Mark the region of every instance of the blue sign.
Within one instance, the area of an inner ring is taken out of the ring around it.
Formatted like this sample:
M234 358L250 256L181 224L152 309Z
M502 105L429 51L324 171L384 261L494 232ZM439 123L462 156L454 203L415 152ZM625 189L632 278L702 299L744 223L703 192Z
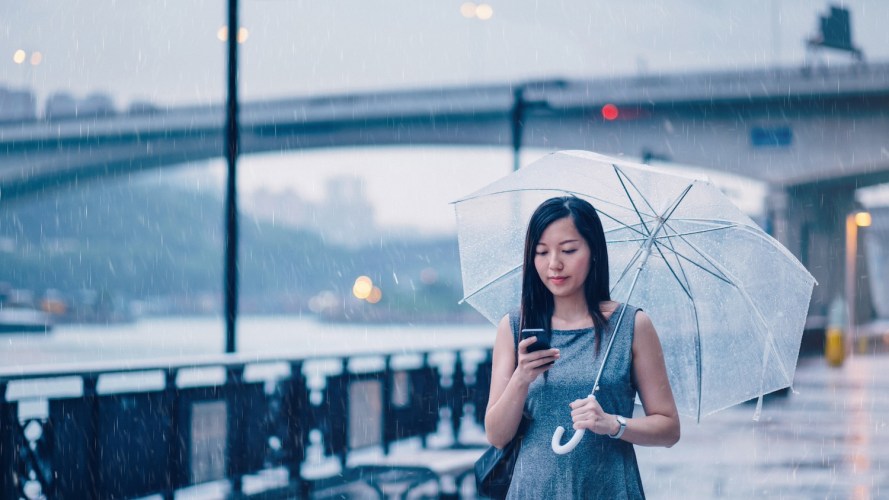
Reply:
M782 126L778 127L753 127L750 132L750 142L753 147L787 147L792 145L793 139L792 129L788 126Z

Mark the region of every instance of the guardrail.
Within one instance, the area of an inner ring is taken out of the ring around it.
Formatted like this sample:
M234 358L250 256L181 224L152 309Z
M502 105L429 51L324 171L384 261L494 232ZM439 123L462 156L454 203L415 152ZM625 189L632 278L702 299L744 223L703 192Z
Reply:
M0 374L0 420L0 498L127 498L158 494L171 499L177 490L220 480L228 482L228 496L243 495L245 477L273 469L283 473L287 487L306 498L320 482L348 481L347 462L355 451L379 446L386 455L394 442L418 437L423 447L442 425L449 429L457 446L465 416L481 426L487 400L491 362L489 349L403 353L385 352L333 358L279 359L224 355L188 360L29 368ZM309 449L341 466L324 477L305 477Z

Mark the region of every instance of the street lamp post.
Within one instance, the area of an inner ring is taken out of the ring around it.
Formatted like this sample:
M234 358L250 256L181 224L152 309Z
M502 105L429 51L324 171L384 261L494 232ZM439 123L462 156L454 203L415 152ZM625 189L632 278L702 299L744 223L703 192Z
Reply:
M238 308L238 272L237 268L238 252L238 225L236 184L237 180L237 160L239 151L238 96L238 53L237 48L239 28L238 23L238 0L228 0L228 36L227 53L228 57L227 80L227 88L225 157L227 161L227 179L225 201L225 219L226 233L224 267L224 295L226 334L225 353L233 353L236 349L236 323Z
M857 288L858 284L857 269L859 227L866 227L871 225L871 214L864 210L856 210L846 215L846 251L845 274L845 292L847 304L847 323L846 352L851 356L854 340L857 336Z
M541 99L529 100L526 97L526 91L532 86L539 87L542 91L548 85L554 88L564 88L565 82L561 80L551 80L553 81L529 82L516 86L513 90L513 104L510 113L510 117L513 153L513 171L518 171L520 167L520 151L522 147L522 139L528 111L536 108L543 109L549 109L550 105L546 98Z

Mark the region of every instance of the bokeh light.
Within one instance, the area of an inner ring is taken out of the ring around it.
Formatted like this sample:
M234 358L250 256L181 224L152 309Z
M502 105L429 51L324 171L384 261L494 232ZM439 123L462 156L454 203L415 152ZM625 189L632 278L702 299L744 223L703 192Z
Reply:
M249 30L243 27L239 27L238 32L238 37L237 39L238 43L244 43L249 37ZM218 29L217 34L217 39L224 42L228 40L228 26L223 26Z
M493 8L488 4L482 3L477 6L475 13L478 18L482 20L487 20L492 18L493 14Z
M24 50L19 49L15 51L13 56L13 60L16 64L20 64L24 62L26 58L26 54Z
M380 288L374 286L366 299L368 303L374 304L378 303L382 298L382 292Z
M355 281L352 289L353 295L357 298L362 300L366 299L370 296L374 286L371 279L366 276L359 276Z
M870 213L865 211L857 212L854 217L856 225L860 227L869 227L872 223L872 218Z

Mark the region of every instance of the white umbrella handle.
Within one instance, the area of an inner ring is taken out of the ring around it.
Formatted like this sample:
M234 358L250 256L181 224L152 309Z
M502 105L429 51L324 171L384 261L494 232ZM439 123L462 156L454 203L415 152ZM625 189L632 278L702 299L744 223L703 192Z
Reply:
M581 441L585 432L584 429L577 430L569 441L563 445L561 443L561 439L565 431L564 427L560 426L555 430L551 443L552 450L557 454L563 455L572 451Z

